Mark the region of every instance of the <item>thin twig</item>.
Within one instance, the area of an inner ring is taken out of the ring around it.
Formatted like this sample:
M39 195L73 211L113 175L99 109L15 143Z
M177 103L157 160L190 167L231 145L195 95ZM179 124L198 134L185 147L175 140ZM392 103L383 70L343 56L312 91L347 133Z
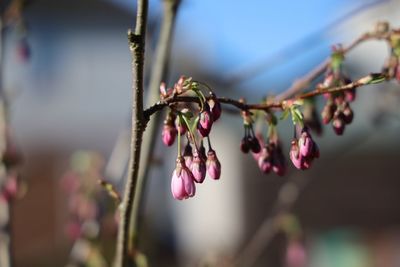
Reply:
M148 0L137 0L137 11L135 32L129 31L128 35L132 59L132 75L133 79L132 90L133 94L132 107L132 122L131 145L130 157L128 170L128 174L121 206L121 218L119 227L115 263L115 267L127 267L134 266L133 258L136 251L133 245L132 241L129 237L129 230L131 226L131 215L135 191L135 187L139 171L139 167L142 139L144 128L143 121L143 92L144 70L144 56L146 29L148 6Z
M373 83L379 83L385 81L386 75L382 73L372 73L357 80L357 81L341 86L334 87L330 88L318 88L313 91L299 95L293 98L279 101L275 101L264 103L256 104L247 104L237 100L224 97L216 98L223 104L230 105L237 108L241 110L259 110L268 111L272 109L284 109L289 103L294 101L298 99L304 99L327 93L331 93L336 92L343 91L356 88L370 84L373 81L380 80ZM144 116L147 121L152 114L153 114L172 104L180 102L199 103L198 97L188 96L179 96L173 95L160 101L155 104L144 111Z

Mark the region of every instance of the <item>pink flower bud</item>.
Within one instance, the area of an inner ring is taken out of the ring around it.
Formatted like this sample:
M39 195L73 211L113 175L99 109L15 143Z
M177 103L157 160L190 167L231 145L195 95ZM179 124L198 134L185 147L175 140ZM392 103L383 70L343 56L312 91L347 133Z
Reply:
M172 125L167 124L163 126L162 135L162 139L163 143L167 146L171 146L174 142L177 134L177 132L176 128Z
M338 111L335 114L332 124L334 130L337 135L342 135L344 131L345 127L345 123L343 118L344 116L342 112Z
M193 175L190 170L186 166L183 157L178 157L176 167L172 175L171 186L171 191L174 198L178 200L182 200L195 195L196 188L195 187Z
M160 85L160 95L163 97L167 97L168 95L168 93L166 85L163 81Z
M204 160L199 156L197 151L195 151L191 167L191 169L194 179L194 181L198 183L202 183L204 181L206 174L206 164Z
M250 150L250 146L249 141L247 137L243 137L240 144L240 150L244 153L248 153Z
M212 116L214 122L218 120L220 118L222 111L221 105L219 101L215 98L211 98L208 102Z
M306 252L304 246L298 241L292 240L294 241L289 241L286 253L286 263L288 267L305 267L306 265L307 258L306 256Z
M200 134L204 137L208 136L211 130L213 122L212 116L209 110L204 110L199 114L199 118L197 127Z
M207 172L211 179L217 180L220 178L221 172L221 165L218 159L214 150L210 149L207 154L207 160L206 164L207 168Z
M10 176L8 176L3 188L3 193L7 200L13 199L17 196L18 192L18 184L17 177L14 175Z
M299 146L300 154L304 157L312 157L315 155L313 155L315 143L310 134L308 130L309 129L303 128L301 135L298 142Z
M347 106L343 109L343 119L346 124L350 124L353 120L354 116L354 114L350 106L349 105L345 105Z
M249 142L250 148L253 153L259 153L261 151L261 147L259 142L257 138L253 136L252 136L250 137L249 138Z
M257 139L260 145L260 146L264 147L266 145L264 140L261 134L259 133L257 133L256 136ZM253 155L254 160L258 162L258 160L262 152L262 148L259 153L252 152L252 157Z
M186 146L185 147L184 151L183 156L185 160L185 164L190 170L192 162L193 158L192 148L189 142L188 142Z
M180 135L184 135L186 133L187 129L185 122L178 116L175 121L175 127L180 134Z
M332 119L335 111L337 107L336 106L334 103L328 102L324 107L321 114L322 118L322 122L325 124L328 124Z
M303 169L303 157L301 156L298 144L298 140L294 139L293 141L292 139L291 148L289 154L291 160L294 166L298 169Z
M272 169L272 158L270 152L266 146L261 150L258 160L258 166L262 172L266 174L270 172Z
M353 102L356 98L356 89L352 88L354 89L345 90L344 92L346 101L351 102Z

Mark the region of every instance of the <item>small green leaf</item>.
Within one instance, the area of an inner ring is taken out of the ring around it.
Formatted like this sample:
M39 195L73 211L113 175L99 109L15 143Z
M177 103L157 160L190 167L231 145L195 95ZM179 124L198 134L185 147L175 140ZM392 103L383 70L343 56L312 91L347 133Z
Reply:
M289 109L288 108L284 110L280 117L280 120L286 120L288 118L289 114Z

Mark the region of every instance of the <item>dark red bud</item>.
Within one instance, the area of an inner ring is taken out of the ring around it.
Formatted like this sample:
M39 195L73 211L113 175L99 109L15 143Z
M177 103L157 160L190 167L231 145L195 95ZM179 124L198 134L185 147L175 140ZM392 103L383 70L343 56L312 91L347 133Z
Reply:
M243 137L240 144L240 150L244 153L248 153L250 150L250 146L249 141L247 137Z
M351 106L346 106L343 111L343 119L346 124L350 124L353 120L354 114L351 108L349 107Z
M336 112L333 120L332 125L334 130L337 135L342 135L344 131L345 127L344 117L343 113L339 111L340 112Z

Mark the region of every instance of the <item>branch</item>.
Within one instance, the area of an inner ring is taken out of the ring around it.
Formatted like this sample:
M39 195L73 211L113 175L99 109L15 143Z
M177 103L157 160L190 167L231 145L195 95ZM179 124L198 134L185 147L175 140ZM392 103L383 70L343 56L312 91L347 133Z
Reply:
M177 11L181 0L164 0L164 14L160 34L156 51L155 61L152 68L148 94L147 99L147 106L149 106L157 101L159 97L159 87L162 81L167 82L168 65L170 54L173 32ZM159 134L161 125L162 113L160 112L153 116L152 120L146 125L146 133L144 137L142 145L143 149L142 154L143 159L140 164L138 180L136 184L131 218L132 226L130 230L130 235L133 240L134 245L137 246L139 229L140 227L140 215L145 196L144 191L148 177L157 139L157 135Z
M310 92L305 93L293 98L284 100L264 103L258 104L247 104L240 101L224 97L216 98L223 104L230 105L241 110L261 110L267 112L272 109L284 109L290 101L292 102L298 99L305 99L320 95L327 93L331 93L343 91L356 88L367 85L372 84L380 83L386 81L388 75L381 73L373 73L361 78L354 82L341 86L329 88L323 88L325 89L318 88ZM173 95L169 97L158 102L144 111L144 116L145 120L149 120L151 115L162 109L175 103L183 102L192 103L199 103L198 97L188 96Z
M115 263L115 267L124 267L133 266L132 253L135 253L132 242L129 238L129 232L131 221L131 216L135 190L139 169L141 146L144 128L143 121L143 92L144 60L145 40L147 16L148 4L148 0L137 0L137 11L135 32L128 30L128 35L132 60L132 72L133 80L132 89L133 93L132 108L132 126L131 141L130 158L128 171L128 175L125 187L125 191L121 205L121 218L119 227Z

